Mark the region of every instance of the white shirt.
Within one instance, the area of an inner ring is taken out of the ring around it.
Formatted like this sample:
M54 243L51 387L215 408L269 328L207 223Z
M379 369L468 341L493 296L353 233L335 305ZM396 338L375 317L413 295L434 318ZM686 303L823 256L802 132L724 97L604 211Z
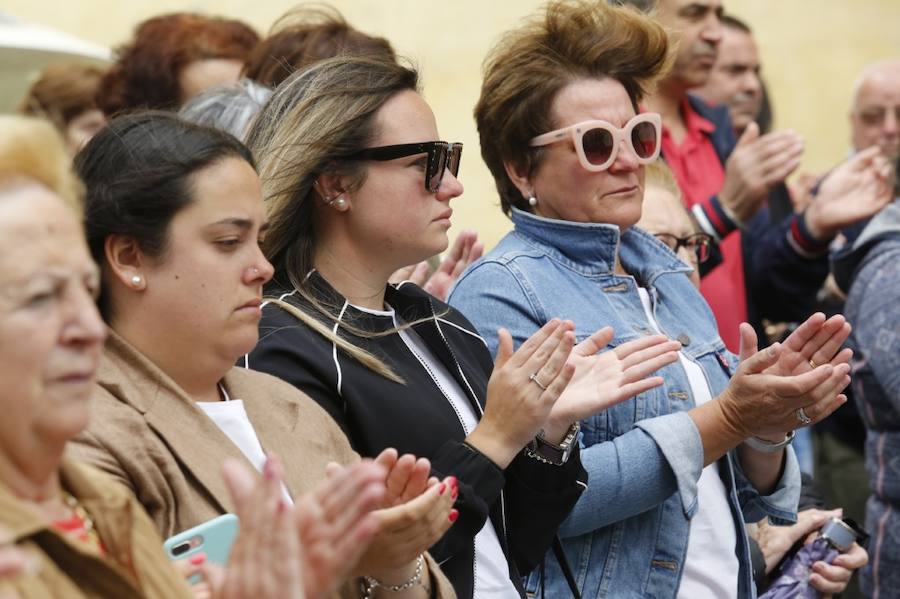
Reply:
M473 598L478 599L520 599L519 594L510 579L508 564L501 547L497 533L489 517L482 529L475 535L474 580L474 589ZM399 331L400 337L426 370L455 410L466 435L474 429L479 420L469 400L462 389L443 364L434 355L416 332L409 328ZM402 326L393 310L380 311L354 306L361 311L372 314L392 317L396 328Z
M261 472L266 460L266 455L245 410L243 401L238 399L231 400L224 388L220 384L219 388L225 401L213 402L196 402L196 404L241 451L255 468ZM283 483L282 488L284 497L292 504L292 498Z
M698 484L698 508L690 524L688 547L677 599L723 599L736 598L739 573L739 562L736 554L737 536L725 486L719 475L718 463L714 462L703 468ZM679 361L687 376L696 406L712 400L707 380L700 366L679 352ZM651 301L646 289L637 287L646 316L652 328L660 332L658 325L653 315Z

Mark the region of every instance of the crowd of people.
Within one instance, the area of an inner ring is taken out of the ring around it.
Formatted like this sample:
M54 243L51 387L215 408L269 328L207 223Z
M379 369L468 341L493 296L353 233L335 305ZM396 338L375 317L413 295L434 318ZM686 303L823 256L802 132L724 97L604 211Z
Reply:
M853 89L852 152L825 174L796 176L807 141L791 130L775 131L752 30L716 0L555 0L500 36L485 58L480 96L473 102L481 152L512 230L488 251L473 230L448 238L464 145L443 140L417 72L384 38L363 33L327 5L300 6L279 19L265 38L241 21L191 13L160 15L140 23L107 70L73 64L51 66L35 82L16 115L0 116L0 282L0 407L7 415L0 423L0 597L420 598L507 599L530 597L723 599L763 596L798 551L835 520L860 534L837 554L811 563L791 596L900 597L900 311L900 212L896 174L900 145L900 59L867 66ZM239 517L237 537L185 557L164 550L163 542L226 514Z

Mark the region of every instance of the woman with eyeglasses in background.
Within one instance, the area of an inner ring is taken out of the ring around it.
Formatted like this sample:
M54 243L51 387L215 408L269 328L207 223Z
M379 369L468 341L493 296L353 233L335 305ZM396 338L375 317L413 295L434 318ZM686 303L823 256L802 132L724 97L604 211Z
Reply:
M686 274L698 289L700 284L700 276L699 265L709 258L712 240L709 235L700 231L692 216L683 205L681 192L670 170L660 158L645 166L645 185L641 216L636 225L651 234L664 244L693 270Z
M361 455L374 455L389 446L431 459L433 475L456 477L458 521L431 550L461 598L523 598L521 577L540 562L561 523L586 484L578 456L576 420L662 381L644 377L674 358L671 345L658 335L623 348L621 353L589 358L588 375L570 383L569 353L593 355L612 335L607 328L573 349L570 323L551 318L514 353L507 334L494 364L482 339L461 314L413 284L388 285L392 271L447 249L452 210L449 203L463 192L457 177L463 147L439 140L433 113L418 92L418 73L394 62L349 56L317 63L287 79L277 90L250 132L248 143L258 157L270 225L262 247L275 268L260 326L260 342L243 363L294 383L332 414ZM413 584L414 575L407 580L391 580L390 584Z
M504 212L512 217L514 230L462 275L448 302L468 315L494 352L502 345L495 331L504 326L518 342L530 337L551 315L574 320L578 340L605 323L617 331L611 347L660 332L681 343L677 362L660 370L666 383L583 421L582 458L590 483L559 532L584 597L750 597L753 591L743 518L753 522L766 516L786 521L794 519L800 482L798 467L789 445L793 429L825 417L846 400L840 392L849 380L848 352L837 353L849 330L842 317L813 316L784 343L757 353L753 328L743 324L741 359L726 352L710 309L686 275L692 270L658 239L634 226L641 216L645 167L659 155L661 131L660 115L638 112L644 92L668 70L669 55L665 30L650 19L626 9L576 0L555 2L528 24L505 35L486 60L481 96L475 110L483 157L494 176ZM563 573L551 559L542 578L534 572L525 587L535 592L543 582L548 597L563 597L569 592Z

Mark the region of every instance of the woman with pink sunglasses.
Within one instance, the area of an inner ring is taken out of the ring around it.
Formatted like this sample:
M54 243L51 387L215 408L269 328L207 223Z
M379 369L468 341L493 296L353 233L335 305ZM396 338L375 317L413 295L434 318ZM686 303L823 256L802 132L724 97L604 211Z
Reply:
M617 333L608 345L613 351L638 338L661 333L681 343L678 360L660 370L664 384L581 421L581 458L590 483L559 531L572 572L566 572L552 559L528 577L525 591L567 597L575 584L583 597L750 597L754 595L744 520L794 521L799 491L799 470L790 444L795 428L823 419L847 399L840 393L849 381L849 350L838 351L850 328L843 318L814 315L784 342L758 352L752 326L742 324L740 357L726 351L709 307L686 275L692 270L662 242L634 226L641 217L645 166L658 158L662 134L659 114L640 113L639 104L646 90L669 69L667 33L647 17L602 3L552 2L544 15L505 35L486 60L482 93L475 110L483 157L494 177L504 212L511 217L515 229L461 276L448 301L468 316L494 353L500 341L495 331L505 327L520 344L554 315L573 320L578 341L602 325L611 325ZM575 373L570 388L583 375L579 356L572 357Z

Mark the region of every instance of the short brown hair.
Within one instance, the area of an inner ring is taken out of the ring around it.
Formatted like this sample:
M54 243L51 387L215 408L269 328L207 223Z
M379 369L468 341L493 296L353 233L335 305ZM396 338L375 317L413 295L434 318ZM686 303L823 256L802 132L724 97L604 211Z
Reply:
M540 163L542 151L528 147L530 139L556 127L551 119L551 106L558 92L568 84L581 79L613 78L623 85L635 107L648 90L668 69L671 62L666 32L662 27L634 9L609 7L604 0L558 0L549 4L545 12L504 35L485 60L483 84L475 115L483 158L494 177L504 213L509 214L512 206L525 210L531 209L505 171L504 162L511 162L525 167L530 174Z
M97 67L76 63L59 63L46 68L30 88L19 109L22 114L45 118L52 122L60 132L64 132L70 121L90 110L96 109L95 95L105 71Z
M261 84L276 87L295 71L317 61L345 54L376 55L391 60L395 59L395 52L386 38L370 36L350 26L336 9L327 5L311 5L298 7L288 12L276 21L268 35L249 56L245 68L245 76Z
M191 13L175 13L151 18L139 24L131 41L117 50L117 61L102 80L97 96L97 104L107 116L138 109L177 110L181 101L179 74L184 67L194 61L208 59L233 59L244 62L259 40L259 36L251 27L241 21L214 17Z

